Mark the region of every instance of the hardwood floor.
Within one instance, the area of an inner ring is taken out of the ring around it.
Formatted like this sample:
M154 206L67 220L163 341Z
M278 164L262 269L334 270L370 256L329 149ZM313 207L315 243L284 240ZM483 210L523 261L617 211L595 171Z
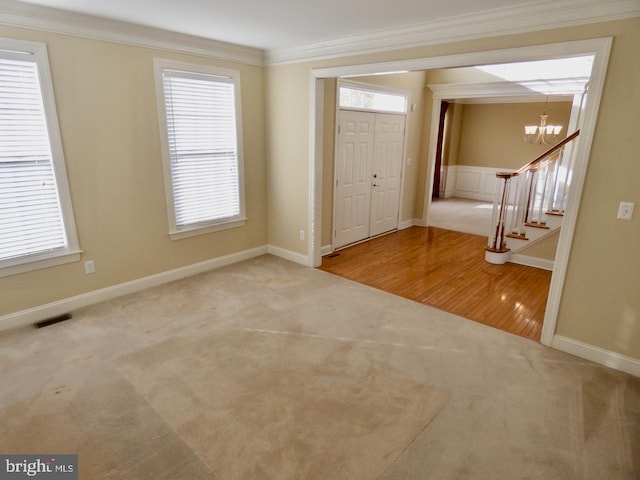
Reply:
M331 256L325 256L320 269L457 315L534 340L539 342L552 272L531 267L508 263L504 265L493 265L484 261L485 237L431 227L424 228L414 227L380 237L342 250Z

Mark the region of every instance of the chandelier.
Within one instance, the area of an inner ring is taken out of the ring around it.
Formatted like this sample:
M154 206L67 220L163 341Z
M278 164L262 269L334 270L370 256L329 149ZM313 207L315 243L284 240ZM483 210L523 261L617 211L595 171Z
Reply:
M547 125L548 114L547 114L546 109L548 98L546 103L545 101L545 107L541 116L540 114L540 126L533 125L525 126L524 129L524 141L528 143L537 144L552 144L557 142L560 133L562 129L562 125Z

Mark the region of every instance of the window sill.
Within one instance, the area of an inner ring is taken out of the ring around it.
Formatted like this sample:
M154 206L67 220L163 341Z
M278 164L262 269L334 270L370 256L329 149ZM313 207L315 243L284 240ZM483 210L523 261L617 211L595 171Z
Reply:
M246 218L239 219L223 223L204 226L198 226L188 227L175 231L168 232L171 240L177 240L190 237L207 234L219 231L221 231L241 227L246 224Z
M0 277L4 277L60 265L80 261L82 250L75 250L73 251L68 251L45 254L46 255L36 255L14 260L10 262L0 263Z

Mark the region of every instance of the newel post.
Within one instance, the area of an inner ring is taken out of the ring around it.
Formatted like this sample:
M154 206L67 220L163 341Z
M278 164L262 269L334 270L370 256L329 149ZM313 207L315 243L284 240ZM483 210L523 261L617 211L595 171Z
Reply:
M496 174L497 182L494 199L492 219L488 245L485 249L485 260L490 263L499 264L503 264L508 261L510 254L510 250L506 247L505 236L506 220L508 203L511 180L514 174L509 172L500 172Z

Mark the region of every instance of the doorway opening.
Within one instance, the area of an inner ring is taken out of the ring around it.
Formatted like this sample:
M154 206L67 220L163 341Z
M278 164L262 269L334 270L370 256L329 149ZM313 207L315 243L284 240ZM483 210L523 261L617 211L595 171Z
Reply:
M582 189L606 72L606 67L612 42L611 38L598 39L493 51L406 60L376 64L358 65L312 70L311 95L311 151L309 177L311 192L309 216L311 236L310 243L311 263L315 266L320 266L322 251L323 196L322 172L323 144L324 100L323 95L326 79L404 70L412 71L527 61L555 58L564 58L593 54L594 58L590 79L589 100L584 107L582 117L581 142L576 146L574 156L576 161L572 177L572 186L567 203L567 212L558 244L558 253L551 283L541 340L542 344L551 345L555 331L555 327L578 210L579 201ZM436 143L436 139L433 135L428 138L427 158L418 170L421 181L423 203L414 210L417 218L404 219L400 222L409 221L409 225L427 226L431 195L424 195L424 191L432 184ZM408 157L404 162L409 163Z
M333 235L331 240L332 250L362 241L398 229L402 169L405 150L407 95L402 92L395 92L368 84L339 81L338 85L335 128L335 151L333 169Z

